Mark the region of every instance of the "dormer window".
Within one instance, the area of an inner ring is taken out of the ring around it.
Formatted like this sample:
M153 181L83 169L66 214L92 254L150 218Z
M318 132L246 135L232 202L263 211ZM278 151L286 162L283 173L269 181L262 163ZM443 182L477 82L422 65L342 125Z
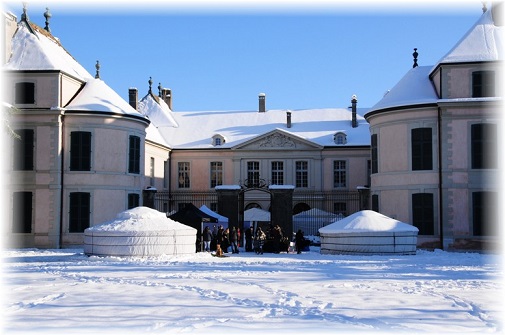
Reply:
M345 145L347 142L347 135L343 132L336 132L338 133L334 134L334 143L338 145Z
M215 146L219 146L223 145L226 141L224 137L222 135L218 134L217 134L212 137L212 145Z
M15 84L15 104L34 104L35 102L35 84L31 82L21 82Z

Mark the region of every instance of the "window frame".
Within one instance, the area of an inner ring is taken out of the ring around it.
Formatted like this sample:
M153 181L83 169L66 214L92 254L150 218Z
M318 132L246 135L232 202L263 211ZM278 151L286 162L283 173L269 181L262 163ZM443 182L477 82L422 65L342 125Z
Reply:
M211 188L215 188L217 186L223 185L223 162L221 161L211 161L210 164L210 186Z
M295 184L297 188L308 188L309 184L309 165L307 160L299 160L295 161Z
M498 169L498 126L493 123L475 123L470 126L470 163L471 169L481 170L482 169Z
M495 80L496 76L494 71L478 70L480 71L473 71L471 81L472 94L472 98L491 97L496 96L495 87Z
M69 171L91 171L92 159L92 133L89 131L70 131L70 154Z
M25 191L18 192L13 192L12 199L13 212L12 219L12 224L11 229L13 234L29 234L33 232L33 192Z
M15 104L22 105L35 104L35 83L33 82L19 82L15 84L15 94L14 98Z
M85 229L90 227L91 205L91 193L87 192L70 192L69 197L69 233L82 233Z
M128 173L135 174L140 174L140 169L141 149L141 140L140 136L136 135L129 135L128 154Z
M419 229L419 235L428 235L430 236L435 234L435 205L434 201L435 199L433 193L426 193L420 192L418 193L413 193L411 196L412 218L412 224Z
M284 185L284 161L271 161L271 184L274 185Z
M35 133L33 129L15 129L15 132L21 137L18 139L14 139L13 147L14 152L13 163L13 171L34 171L35 153Z
M410 145L411 153L411 171L429 171L433 170L433 128L429 127L419 127L411 129L411 147Z
M336 188L342 189L347 187L347 164L346 160L334 160L333 163L333 187Z
M191 166L190 162L184 161L182 162L178 162L177 165L178 176L177 183L179 189L189 189L191 186L191 181L190 176L191 170Z

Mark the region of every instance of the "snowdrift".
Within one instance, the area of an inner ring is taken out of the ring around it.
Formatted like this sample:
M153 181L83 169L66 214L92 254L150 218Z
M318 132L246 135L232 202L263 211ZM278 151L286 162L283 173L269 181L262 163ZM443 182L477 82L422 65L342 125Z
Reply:
M188 254L196 252L196 238L197 230L183 224L167 218L166 214L146 207L139 207L119 213L115 219L84 230L84 253L88 255L113 256L156 256L164 254L174 255L177 254Z
M415 254L417 241L418 229L413 226L393 219L376 212L369 210L365 210L353 214L343 219L321 228L319 230L321 242L321 254L357 254L361 255L368 254Z

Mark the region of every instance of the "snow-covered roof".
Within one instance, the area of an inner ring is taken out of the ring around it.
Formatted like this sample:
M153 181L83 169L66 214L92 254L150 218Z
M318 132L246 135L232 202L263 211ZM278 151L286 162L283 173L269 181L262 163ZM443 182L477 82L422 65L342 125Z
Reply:
M287 128L287 110L269 110L263 113L256 111L208 111L172 112L173 118L179 126L178 128L158 128L171 147L182 149L193 149L214 148L211 141L212 137L218 134L226 138L226 142L219 146L219 148L231 148L277 129L281 130L300 138L321 146L337 146L334 141L333 135L338 132L344 132L347 136L347 142L344 146L352 146L369 145L370 140L368 123L361 115L357 115L358 127L352 128L351 122L352 114L349 109L341 108L291 110L291 127ZM151 119L156 126L156 120ZM365 110L361 108L358 112Z
M375 104L365 116L369 115L375 111L402 106L433 104L437 102L438 97L429 76L431 66L419 66L409 70L401 80L376 104Z
M418 232L418 228L408 224L391 218L371 210L364 210L355 213L345 218L319 229L319 234L338 233L361 232L404 232L409 231L414 232Z
M67 111L74 111L97 112L109 113L117 115L126 115L147 120L144 115L141 114L132 107L112 89L100 79L90 78L85 84L85 85L75 98L65 107Z
M22 21L18 24L18 28L12 39L12 51L11 56L4 67L5 70L59 70L84 81L93 78L61 45L57 39L43 29L34 24Z
M170 127L177 128L178 126L177 122L176 122L168 105L160 98L155 96L151 93L148 93L145 97L140 100L138 104L138 111L149 118L154 125L158 128L165 127Z
M493 11L488 9L460 40L456 44L450 51L439 60L435 67L444 63L467 62L499 61L504 59L503 40L504 27L495 25L493 18Z

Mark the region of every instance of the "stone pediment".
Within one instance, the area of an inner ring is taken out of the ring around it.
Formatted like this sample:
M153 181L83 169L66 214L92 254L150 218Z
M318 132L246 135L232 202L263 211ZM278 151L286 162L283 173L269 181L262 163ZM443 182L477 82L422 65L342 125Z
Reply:
M286 132L279 129L277 129L270 132L258 136L236 146L232 149L241 150L309 150L322 149L322 146L302 138L291 133Z

